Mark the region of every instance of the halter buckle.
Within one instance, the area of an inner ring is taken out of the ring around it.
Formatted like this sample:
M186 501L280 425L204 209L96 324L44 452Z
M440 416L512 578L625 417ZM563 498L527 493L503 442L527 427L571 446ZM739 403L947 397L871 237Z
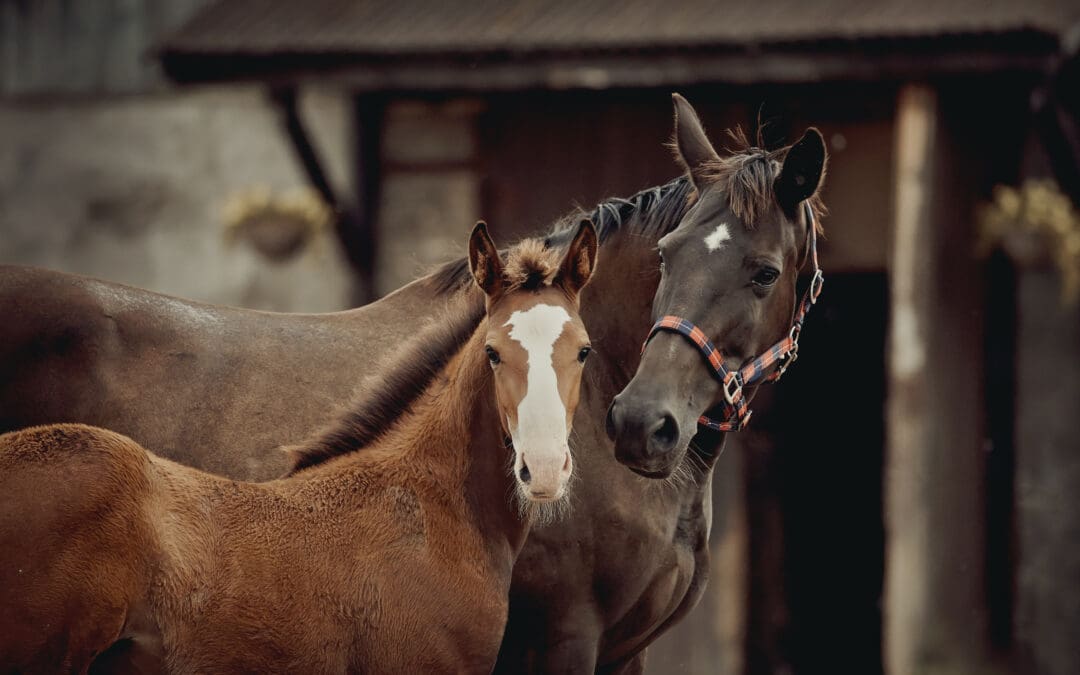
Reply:
M741 393L742 385L736 372L730 372L723 381L722 386L725 399L729 405L734 406L736 402L741 398L742 392Z
M820 268L816 269L810 285L810 301L811 305L816 304L818 297L822 291L824 278L823 272Z

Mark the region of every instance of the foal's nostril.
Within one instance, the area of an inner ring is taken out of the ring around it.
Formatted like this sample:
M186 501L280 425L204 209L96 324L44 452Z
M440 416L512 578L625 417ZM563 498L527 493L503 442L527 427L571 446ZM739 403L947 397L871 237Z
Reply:
M571 460L571 456L568 452L565 457L564 464L561 471L569 471Z
M669 451L677 443L679 436L678 425L673 416L669 414L665 414L660 422L654 429L649 443L650 447L658 451L663 452Z
M531 479L531 474L527 465L523 464L519 472L519 476L521 481L525 484L529 483Z

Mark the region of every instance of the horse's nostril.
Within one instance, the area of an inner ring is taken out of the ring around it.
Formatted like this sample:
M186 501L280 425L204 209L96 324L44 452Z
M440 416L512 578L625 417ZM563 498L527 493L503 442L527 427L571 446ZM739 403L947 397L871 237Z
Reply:
M519 472L519 476L521 481L526 484L530 483L531 478L531 474L527 466L523 464Z
M609 438L614 440L616 436L616 430L615 409L618 402L616 398L609 407L606 416L606 431Z
M669 414L665 414L661 422L655 429L652 435L652 441L651 445L659 450L664 451L670 450L674 446L678 439L679 435L678 425L673 416Z
M570 469L571 457L568 452L565 457L564 464L562 468L563 471L567 471Z

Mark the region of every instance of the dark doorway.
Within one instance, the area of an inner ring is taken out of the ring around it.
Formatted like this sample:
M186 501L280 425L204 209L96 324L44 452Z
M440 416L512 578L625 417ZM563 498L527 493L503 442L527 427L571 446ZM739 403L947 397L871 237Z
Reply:
M885 343L888 301L886 276L882 273L829 274L819 303L810 313L803 335L799 360L772 393L762 427L774 438L772 450L747 459L750 522L764 525L750 528L750 565L765 574L752 574L751 598L775 598L774 602L752 602L748 636L748 670L752 673L771 673L788 669L797 674L848 672L870 674L882 672L880 603L883 578L882 464L884 435ZM760 509L779 514L779 518L753 514Z

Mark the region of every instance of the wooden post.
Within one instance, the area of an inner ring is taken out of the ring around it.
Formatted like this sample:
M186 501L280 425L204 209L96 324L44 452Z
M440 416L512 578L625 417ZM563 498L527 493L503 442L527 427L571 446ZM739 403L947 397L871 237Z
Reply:
M945 129L945 116L936 91L927 85L907 85L899 91L896 124L895 218L890 270L891 310L889 341L885 487L886 561L883 630L885 671L892 675L948 674L982 671L985 661L984 527L981 398L981 295L978 266L972 258L972 229L957 149Z

